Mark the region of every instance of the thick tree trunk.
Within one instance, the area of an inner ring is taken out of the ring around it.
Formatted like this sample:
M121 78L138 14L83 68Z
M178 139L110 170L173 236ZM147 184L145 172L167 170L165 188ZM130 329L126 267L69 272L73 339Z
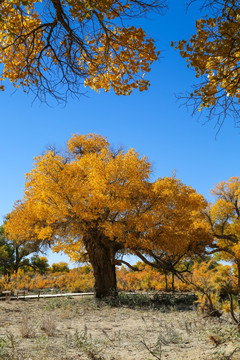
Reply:
M101 298L109 296L117 296L116 274L115 265L115 252L113 248L112 242L101 236L92 237L88 236L84 241L87 252L88 252L89 260L93 268L95 283L94 289L96 298Z

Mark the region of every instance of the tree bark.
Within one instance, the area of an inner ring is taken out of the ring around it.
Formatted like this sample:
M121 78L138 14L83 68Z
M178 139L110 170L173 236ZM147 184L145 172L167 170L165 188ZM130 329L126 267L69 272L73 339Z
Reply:
M238 260L236 261L237 269L237 277L238 281L237 286L238 295L240 298L240 261Z
M167 274L165 274L165 291L168 292L168 281Z
M117 296L116 274L115 265L115 254L114 247L111 241L107 240L103 235L98 235L93 238L89 236L84 239L85 246L89 256L89 260L93 268L93 270L95 281L94 289L96 298L101 298L109 296Z
M18 246L16 246L15 251L15 258L14 271L17 273L19 269L20 262L21 260L19 254L19 250Z
M238 281L237 286L238 300L237 298L238 304L238 310L240 310L240 261L236 261L237 269L237 275ZM240 314L239 312L238 319L238 325L240 325Z
M173 272L172 274L172 291L174 294L175 290L175 276Z

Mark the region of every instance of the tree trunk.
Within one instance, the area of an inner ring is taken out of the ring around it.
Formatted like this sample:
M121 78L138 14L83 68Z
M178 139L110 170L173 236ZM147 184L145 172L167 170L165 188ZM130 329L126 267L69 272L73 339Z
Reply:
M19 269L20 262L21 260L19 254L19 250L18 246L16 246L15 251L15 258L14 271L17 273Z
M175 276L173 272L172 274L172 291L174 294L175 290Z
M167 274L165 274L165 291L168 292L168 281Z
M238 300L237 299L238 303L238 309L240 312L240 262L238 261L236 261L237 269L237 274L238 282L237 286ZM240 323L240 313L239 311L239 316L238 321L239 319L239 325Z
M238 296L240 296L240 261L236 261L237 269L237 275L238 281L237 286Z
M89 260L93 268L93 270L95 281L94 289L96 298L101 298L109 296L117 296L116 276L115 265L115 253L112 242L108 240L102 236L95 236L94 238L89 236L84 239L85 246L89 256Z

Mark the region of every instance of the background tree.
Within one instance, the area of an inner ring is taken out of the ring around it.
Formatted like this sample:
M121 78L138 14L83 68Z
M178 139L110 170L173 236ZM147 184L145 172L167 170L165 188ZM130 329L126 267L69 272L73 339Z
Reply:
M37 255L33 255L31 258L30 264L33 269L41 274L41 275L45 273L49 270L50 267L48 263L48 259L46 257L42 256L40 256L36 254Z
M200 80L195 86L195 90L185 96L188 105L193 105L194 112L197 110L201 111L207 109L209 119L216 118L218 125L221 126L227 116L230 115L235 119L235 125L239 125L240 80L240 69L239 65L240 59L240 47L239 43L240 29L240 3L236 0L222 0L216 1L208 0L203 2L202 9L207 10L210 15L204 16L196 22L196 33L188 40L182 40L177 44L176 49L180 50L181 56L186 59L188 66L194 68L196 75Z
M212 232L214 237L214 241L211 246L213 253L219 252L221 255L221 259L232 262L236 264L238 281L238 291L240 294L240 177L232 177L227 182L223 181L216 185L212 192L215 197L216 195L216 202L210 206L206 216L211 226Z
M4 235L4 230L2 225L0 228L0 273L6 275L10 274L12 266L11 266L13 262L13 248L7 242L7 240L5 236Z
M2 65L0 78L2 82L1 89L4 90L3 80L9 79L15 87L21 86L25 91L32 90L41 100L45 100L48 94L52 95L59 100L65 99L68 93L77 95L83 92L82 85L88 86L96 90L103 89L108 92L112 87L116 94L130 94L135 87L141 91L147 89L150 82L144 79L144 74L150 71L150 64L157 59L159 54L156 50L152 39L146 37L144 30L124 23L152 11L159 11L165 8L165 0L148 0L144 1L132 0L90 0L86 1L66 0L25 0L0 0L0 61Z
M223 284L228 282L232 277L231 271L231 267L217 262L214 258L211 258L207 261L203 261L194 263L191 281L189 282L196 293L198 297L198 301L199 307L201 311L206 313L210 316L215 316L219 317L222 315L222 311L224 299L226 300L226 294L223 290Z
M67 263L65 262L59 262L57 263L53 263L51 267L51 271L54 272L69 272L69 268Z
M34 252L39 251L39 243L29 243L24 240L17 241L11 240L6 236L4 234L4 228L3 224L0 228L0 272L4 274L4 275L8 275L14 272L18 272L19 269L25 266L29 265L29 260L27 256Z
M95 292L97 297L105 296L116 292L116 277L115 266L119 259L119 253L135 253L140 250L144 252L165 248L180 250L183 245L181 241L190 242L191 235L194 242L193 234L207 237L206 226L199 213L206 205L204 198L189 187L185 187L175 178L160 178L154 182L149 182L150 164L145 157L141 158L133 149L123 152L114 153L111 149L107 140L99 135L90 134L86 135L75 135L69 140L67 153L60 155L49 150L45 155L37 157L33 169L27 176L25 196L22 202L17 202L6 225L6 232L13 238L25 238L33 242L35 238L39 241L51 244L56 251L62 250L75 260L79 260L83 256L84 262L86 258L92 265L95 279ZM181 220L188 211L191 219L187 223ZM173 227L177 217L179 221L178 235ZM184 224L191 224L191 228L184 228ZM176 196L178 192L182 192L183 196Z

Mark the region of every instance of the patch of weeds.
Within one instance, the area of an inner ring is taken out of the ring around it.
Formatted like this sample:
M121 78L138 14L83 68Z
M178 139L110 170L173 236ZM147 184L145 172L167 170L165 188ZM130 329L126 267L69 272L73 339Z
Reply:
M9 342L8 339L5 339L1 337L0 340L0 359L7 359L8 353Z
M100 301L96 299L91 296L92 297L88 296L83 296L85 297L81 297L78 301L78 304L81 305L82 305L87 308L94 309L99 308L100 304L101 306L101 301Z
M192 335L193 333L196 328L196 324L191 321L186 321L185 319L184 323L184 327L187 334L188 335ZM195 329L194 328L195 326Z
M56 322L54 317L49 316L44 318L43 317L41 324L41 330L42 330L49 336L54 336L54 335L56 332Z
M131 308L151 308L152 304L152 301L150 296L145 294L136 293L130 294L123 293L119 293L118 297L110 296L100 300L99 299L100 303L108 305L113 307L124 306Z
M167 325L166 323L165 327L166 331L165 342L165 344L179 344L183 342L184 342L182 334L177 328L175 328L174 324Z
M44 335L41 335L36 338L36 344L37 350L42 350L47 351L49 344L49 340L48 336Z
M236 328L236 326L229 324L229 325L224 327L220 324L221 325L217 326L210 328L210 330L209 337L213 337L218 338L221 343L229 342L240 342L240 334L238 328Z
M124 306L131 308L156 309L166 310L170 311L170 310L174 311L178 309L183 310L187 310L192 309L196 300L196 296L193 294L174 294L158 293L152 294L136 293L128 294L123 292L118 294L118 296L110 296L101 300L99 302L113 307Z
M211 327L208 332L204 332L208 337L214 348L212 355L212 359L217 360L225 360L240 359L240 345L239 347L240 339L240 335L238 329L232 324L227 324L223 327L221 322L218 326Z
M27 315L24 315L22 321L20 325L20 333L23 339L24 338L34 338L36 334L36 329L31 320Z
M143 308L151 308L152 306L152 300L150 296L145 294L130 294L132 295L122 293L119 295L119 299L120 305L126 305L129 307L136 308L134 307Z
M150 345L145 342L146 341L141 341L141 345L142 343L144 346L151 355L155 358L159 360L162 360L163 353L162 346L161 344L157 342L155 345Z
M116 343L119 346L121 346L121 330L114 331L112 337L108 334L106 330L102 329L102 332L111 343L115 345Z
M171 323L172 324L167 324L163 327L162 327L160 331L157 339L155 343L150 343L144 339L140 342L155 359L161 360L166 357L164 357L164 353L167 351L163 348L166 346L168 347L173 344L176 345L184 344L189 342L187 338L185 340L182 333L175 325ZM149 331L147 328L147 333L149 333Z
M63 308L65 309L71 306L75 305L76 302L69 296L70 297L58 298L53 298L49 300L45 308L47 310L53 310L61 308Z
M227 349L216 349L213 354L213 360L232 360L234 355L238 353L240 353L240 347L236 347L236 348L229 352L229 350L227 355L226 350ZM236 356L235 359L237 359Z
M13 334L9 332L9 333L6 334L6 338L0 338L0 359L3 360L23 360L24 358L23 354L20 353L17 349L17 342Z
M72 342L74 347L80 350L86 355L88 359L93 360L105 360L105 358L101 353L102 349L100 349L98 345L99 345L97 341L93 341L91 337L87 335L87 329L85 329L85 331L80 333L76 331L72 338ZM114 360L114 358L111 359Z
M152 298L153 306L153 308L155 308L159 309L163 307L164 307L169 310L173 311L178 310L192 310L194 306L195 301L197 300L197 296L195 294L183 293L155 293Z

